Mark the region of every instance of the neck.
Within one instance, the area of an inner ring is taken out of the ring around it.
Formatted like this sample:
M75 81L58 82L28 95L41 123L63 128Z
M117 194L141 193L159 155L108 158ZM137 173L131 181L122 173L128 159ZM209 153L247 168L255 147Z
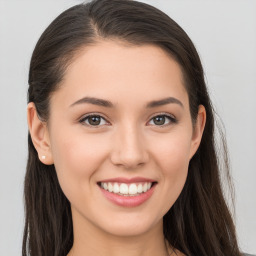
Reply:
M105 232L97 227L93 226L91 223L87 223L84 225L79 221L74 221L73 217L74 241L73 246L68 256L79 256L83 255L98 256L121 256L156 256L154 255L163 256L168 256L172 254L168 252L163 233L163 222L159 223L153 228L148 231L138 235L134 236L118 236L111 234ZM75 218L76 220L79 218Z

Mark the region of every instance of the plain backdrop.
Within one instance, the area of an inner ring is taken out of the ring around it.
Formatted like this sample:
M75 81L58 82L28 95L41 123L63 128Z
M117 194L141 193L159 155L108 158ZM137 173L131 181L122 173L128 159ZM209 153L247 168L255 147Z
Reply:
M236 215L235 219L240 246L243 251L256 254L256 112L256 1L252 0L229 1L225 0L149 0L143 1L161 9L181 25L191 38L199 52L204 66L206 79L214 105L226 128L227 140L229 148L232 173L236 191ZM56 16L69 7L83 1L77 0L56 0L52 1L40 0L0 0L0 256L12 256L21 255L22 235L24 222L23 203L23 185L27 155L27 138L26 105L27 83L29 63L32 52L37 40L43 31Z

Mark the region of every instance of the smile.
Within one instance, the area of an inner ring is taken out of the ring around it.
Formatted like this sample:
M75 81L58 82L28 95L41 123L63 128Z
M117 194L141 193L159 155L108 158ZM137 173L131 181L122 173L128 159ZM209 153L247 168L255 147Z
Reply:
M152 182L136 183L127 184L125 183L121 183L101 182L100 185L103 189L112 193L121 195L126 196L135 196L139 194L147 192L152 186L153 183Z
M104 197L105 198L116 205L124 207L135 207L141 205L150 199L155 189L157 182L155 181L143 178L134 178L130 179L122 178L116 178L114 179L101 181L97 183Z

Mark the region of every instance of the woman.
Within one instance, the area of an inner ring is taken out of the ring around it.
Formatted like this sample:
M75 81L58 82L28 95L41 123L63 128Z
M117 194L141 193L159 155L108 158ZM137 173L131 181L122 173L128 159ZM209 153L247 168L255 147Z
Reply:
M41 256L46 255L64 256L95 255L130 255L134 256L201 255L209 256L228 255L241 256L237 243L234 225L223 195L219 173L228 170L221 170L215 146L213 109L206 88L202 66L194 45L184 31L168 16L150 5L128 0L98 0L75 6L64 12L53 21L41 36L34 50L30 64L28 97L29 153L25 183L26 220L23 244L23 255Z

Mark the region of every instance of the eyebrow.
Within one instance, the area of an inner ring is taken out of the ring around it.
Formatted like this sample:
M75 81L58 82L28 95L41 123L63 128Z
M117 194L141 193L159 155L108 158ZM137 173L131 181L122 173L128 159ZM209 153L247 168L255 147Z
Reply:
M110 108L114 108L114 104L111 102L107 100L97 98L93 97L84 97L82 98L70 105L70 107L81 104L89 103L90 104L106 107ZM179 106L184 107L181 101L176 98L172 97L168 97L166 98L149 102L146 104L146 108L151 108L158 107L164 105L171 104L169 103L181 105Z
M180 105L183 109L184 107L181 101L176 98L172 97L167 97L169 98L166 98L158 100L152 101L147 103L146 108L151 108L160 106L172 103Z
M109 102L111 101L106 100L93 97L86 97L82 98L70 105L71 108L72 106L86 103L90 103L90 104L102 106L112 108L114 107L113 103Z

